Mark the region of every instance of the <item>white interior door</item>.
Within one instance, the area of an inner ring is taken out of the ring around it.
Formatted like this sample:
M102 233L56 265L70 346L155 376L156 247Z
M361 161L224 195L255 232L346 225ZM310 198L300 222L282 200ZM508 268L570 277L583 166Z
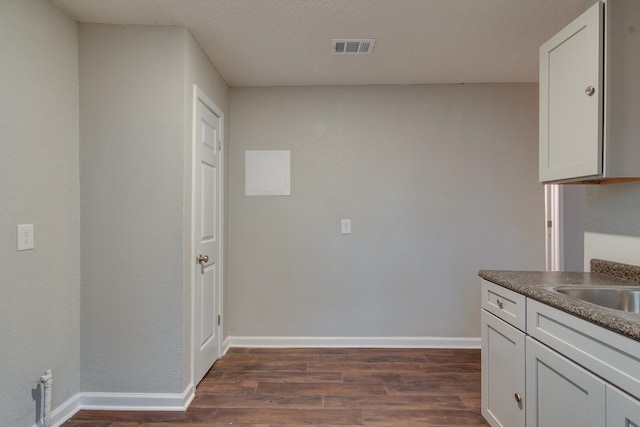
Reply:
M220 311L221 305L221 253L222 247L221 242L222 166L220 150L222 146L222 112L198 89L194 87L195 107L195 124L194 135L195 139L194 214L195 242L193 320L194 352L194 385L200 381L220 355L221 339Z

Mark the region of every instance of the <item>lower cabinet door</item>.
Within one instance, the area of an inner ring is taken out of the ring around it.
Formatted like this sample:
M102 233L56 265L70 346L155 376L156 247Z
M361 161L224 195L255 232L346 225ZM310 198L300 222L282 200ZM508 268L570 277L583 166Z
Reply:
M525 387L525 334L484 310L481 310L481 321L482 365L481 374L482 390L481 401L482 414L493 427L524 427L525 423L524 397Z
M605 426L605 392L606 386L603 381L571 361L533 339L529 337L526 340L526 367L527 427L600 427Z
M606 392L606 411L607 427L640 427L640 401L632 397L612 386L607 385Z

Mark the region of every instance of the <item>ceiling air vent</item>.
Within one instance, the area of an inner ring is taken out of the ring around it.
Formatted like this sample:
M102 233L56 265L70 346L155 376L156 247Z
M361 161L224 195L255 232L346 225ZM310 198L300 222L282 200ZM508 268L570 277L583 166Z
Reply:
M332 39L332 54L342 55L345 54L371 54L372 51L375 44L375 39Z

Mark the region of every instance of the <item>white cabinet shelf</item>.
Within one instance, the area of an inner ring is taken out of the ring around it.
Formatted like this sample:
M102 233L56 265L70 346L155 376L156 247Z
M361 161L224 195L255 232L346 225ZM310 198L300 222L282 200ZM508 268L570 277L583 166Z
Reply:
M636 0L601 0L543 45L540 49L540 128L539 177L541 182L571 182L638 179L640 175L640 102L640 48L640 2Z

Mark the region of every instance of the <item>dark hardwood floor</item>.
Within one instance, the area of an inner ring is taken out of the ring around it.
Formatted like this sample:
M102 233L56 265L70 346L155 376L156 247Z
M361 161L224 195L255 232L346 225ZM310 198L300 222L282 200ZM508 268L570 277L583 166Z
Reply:
M480 350L444 349L247 349L234 348L217 362L197 387L196 397L186 412L80 411L64 426L97 427L194 427L217 426L270 427L321 426L325 427L350 426L390 427L439 426L488 426L480 414Z

